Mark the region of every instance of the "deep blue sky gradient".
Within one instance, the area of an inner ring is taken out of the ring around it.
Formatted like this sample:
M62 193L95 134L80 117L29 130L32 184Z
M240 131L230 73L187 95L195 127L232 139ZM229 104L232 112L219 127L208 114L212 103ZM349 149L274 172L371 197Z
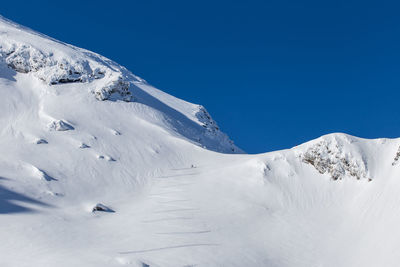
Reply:
M204 105L223 130L244 150L251 153L271 151L290 147L331 132L343 132L367 138L400 136L400 3L376 1L373 5L367 1L223 1L177 1L137 0L127 1L118 0L108 1L52 1L38 0L34 1L5 1L1 3L0 12L3 16L60 40L97 52L118 62L160 89L185 100Z

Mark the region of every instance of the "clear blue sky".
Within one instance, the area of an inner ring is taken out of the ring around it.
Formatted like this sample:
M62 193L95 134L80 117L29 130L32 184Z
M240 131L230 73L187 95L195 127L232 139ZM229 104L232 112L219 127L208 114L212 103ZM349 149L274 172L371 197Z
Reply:
M343 132L367 138L400 136L400 4L378 1L371 5L366 1L234 1L203 0L197 1L114 0L110 1L51 1L37 0L33 1L5 1L1 3L0 13L8 18L58 39L99 53L116 61L159 88L180 98L204 105L223 129L245 151L252 153L288 148L327 133Z

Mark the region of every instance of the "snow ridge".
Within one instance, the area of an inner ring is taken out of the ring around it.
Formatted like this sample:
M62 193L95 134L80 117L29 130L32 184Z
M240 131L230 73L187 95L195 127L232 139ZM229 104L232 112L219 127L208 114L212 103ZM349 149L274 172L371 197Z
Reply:
M107 100L113 95L117 95L123 100L130 101L132 93L129 91L130 83L124 80L121 73L116 73L103 65L95 66L88 60L83 58L75 60L67 57L56 59L53 53L40 50L32 46L24 44L10 43L12 44L0 44L0 57L9 67L18 72L25 73L31 73L37 78L49 85L53 85L78 82L83 83L90 82L96 79L102 79L106 77L108 81L101 87L97 88L94 92L97 99L102 100Z
M156 90L154 95L150 94L151 86L144 80L136 76L119 64L96 53L61 42L12 22L0 16L0 68L5 69L9 68L18 73L29 75L43 82L44 86L51 88L60 85L75 85L92 93L97 100L103 101L107 100L131 102L136 101L149 106L165 114L173 126L175 131L194 142L208 149L228 153L243 153L240 149L236 147L226 134L222 132L205 109L201 105L196 111L196 115L192 114L192 110L184 107L189 106L198 106L174 98ZM167 98L171 102L164 102ZM182 121L188 122L182 125ZM181 114L175 115L176 111Z
M130 101L132 100L131 84L134 82L146 82L134 75L118 64L110 60L95 53L67 44L63 43L14 23L0 16L0 61L17 72L24 73L30 73L34 76L48 85L53 85L69 83L89 83L95 80L103 80L93 91L97 99L102 100L108 99Z

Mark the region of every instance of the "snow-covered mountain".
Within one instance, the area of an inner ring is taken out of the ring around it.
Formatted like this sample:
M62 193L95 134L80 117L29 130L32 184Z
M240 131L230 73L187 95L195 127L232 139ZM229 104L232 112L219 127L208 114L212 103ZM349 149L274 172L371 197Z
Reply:
M204 107L178 99L155 88L120 65L95 53L60 42L0 17L0 267L94 266L306 266L398 266L400 259L400 231L396 231L400 218L399 207L400 139L366 140L343 134L330 134L288 150L256 155L244 154L219 128Z

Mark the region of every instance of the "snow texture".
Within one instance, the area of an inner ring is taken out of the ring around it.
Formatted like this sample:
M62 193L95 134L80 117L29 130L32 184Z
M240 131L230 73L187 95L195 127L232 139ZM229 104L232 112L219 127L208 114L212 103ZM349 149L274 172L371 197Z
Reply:
M114 62L97 54L55 40L0 17L0 167L0 267L82 266L87 267L147 266L154 267L213 266L329 267L344 266L398 266L400 259L399 203L400 169L398 164L400 139L363 139L339 133L327 135L290 149L255 155L244 154L219 128L204 107L178 99L157 89Z
M70 84L81 84L81 90L88 90L94 94L95 98L102 101L106 100L115 101L121 100L127 102L136 101L152 107L165 114L172 128L180 134L204 147L217 151L235 153L242 153L243 151L236 147L226 134L222 133L202 106L196 105L177 99L158 90L149 85L142 79L134 75L125 68L110 60L95 53L60 42L19 25L0 16L0 66L2 70L5 66L18 73L30 74L37 79L43 82L43 86L48 85L49 90L57 91L55 87ZM72 130L54 125L50 129ZM13 79L13 74L7 69L8 75Z

